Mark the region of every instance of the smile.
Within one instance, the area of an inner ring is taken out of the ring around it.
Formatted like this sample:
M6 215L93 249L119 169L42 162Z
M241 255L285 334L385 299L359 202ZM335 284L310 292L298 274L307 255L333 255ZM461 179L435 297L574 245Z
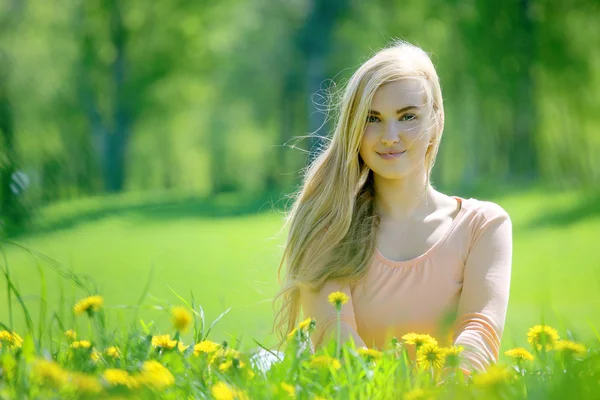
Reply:
M396 159L403 155L406 151L402 151L404 152L389 154L391 153L378 153L380 157L381 157L386 160Z

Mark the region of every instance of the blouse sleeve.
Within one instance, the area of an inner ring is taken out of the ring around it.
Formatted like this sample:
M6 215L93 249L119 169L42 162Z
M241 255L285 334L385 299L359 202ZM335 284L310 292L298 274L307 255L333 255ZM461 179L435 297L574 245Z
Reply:
M315 330L312 335L311 339L316 349L327 344L328 340L335 338L337 327L337 312L334 306L328 303L328 296L331 292L340 291L346 294L350 300L341 307L341 342L344 343L351 337L354 341L356 347L366 347L363 341L358 334L355 318L350 287L349 284L343 284L336 280L328 280L319 291L312 291L308 289L301 289L300 296L300 300L305 318L313 318L316 322Z
M459 301L457 317L454 327L454 344L464 346L461 368L468 376L472 370L483 371L492 363L498 361L500 344L504 328L509 296L512 256L512 225L509 215L499 206L495 205L493 213L485 218L483 223L476 233L465 266L462 293Z

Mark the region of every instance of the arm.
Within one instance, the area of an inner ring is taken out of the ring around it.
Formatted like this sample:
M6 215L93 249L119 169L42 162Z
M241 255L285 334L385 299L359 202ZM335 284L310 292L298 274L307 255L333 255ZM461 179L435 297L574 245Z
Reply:
M509 296L512 256L512 224L509 216L501 207L496 206L492 215L488 215L485 221L477 232L472 245L465 267L462 293L459 301L457 317L454 327L454 344L464 346L463 361L460 367L468 375L472 369L483 371L490 363L498 361L500 344L504 328Z
M366 347L363 341L358 334L349 284L343 284L335 280L330 280L325 283L317 293L308 289L301 289L300 294L300 300L305 318L312 317L316 322L316 326L311 338L316 349L326 344L328 340L336 338L337 328L337 312L334 306L328 303L328 296L331 292L340 291L345 293L350 299L341 309L341 344L345 343L349 338L353 339L356 347Z

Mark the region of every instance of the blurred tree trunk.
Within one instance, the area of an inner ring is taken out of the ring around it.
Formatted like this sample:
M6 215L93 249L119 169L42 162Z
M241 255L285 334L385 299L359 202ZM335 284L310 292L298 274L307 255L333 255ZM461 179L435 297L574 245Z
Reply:
M17 158L15 148L15 137L14 120L11 105L9 90L9 82L10 68L8 58L1 47L0 50L0 233L5 232L9 234L21 228L26 220L27 214L24 206L18 196L17 184L12 177L17 170ZM26 3L18 0L12 2L8 12L0 20L0 34L14 26Z
M514 99L514 130L508 151L509 157L509 175L513 178L535 178L538 174L538 163L537 150L534 138L536 118L536 110L533 92L533 68L536 56L536 49L534 43L534 24L531 18L531 0L519 0L517 11L516 24L519 28L519 40L514 41L516 55L520 66L516 77Z
M91 132L93 146L100 161L105 191L110 192L118 192L124 189L126 171L126 156L130 138L132 117L129 109L127 92L125 86L127 74L126 56L127 42L127 31L123 21L121 5L120 0L110 0L106 2L108 18L110 44L115 52L114 59L110 65L109 84L113 92L107 117L103 116L98 105L98 95L101 90L107 91L105 87L95 87L97 84L93 80L91 71L97 68L99 62L95 53L94 40L93 34L85 29L85 14L83 18L83 29L85 33L82 39L82 59L79 72L79 92L87 117Z
M111 41L116 52L116 56L112 66L112 74L115 93L113 103L113 116L114 126L113 131L105 135L106 144L104 150L104 168L106 189L110 192L117 192L122 190L125 182L126 156L131 129L130 118L125 91L126 67L126 59L125 61L127 33L122 16L122 12L119 0L111 0L110 5L110 33Z
M13 175L16 170L16 157L14 145L14 124L8 92L8 78L7 65L0 72L0 232L4 231L9 232L18 227L24 222L25 213L19 203L16 191L12 190L13 184ZM0 56L4 63L5 57L1 51Z
M222 193L235 191L237 188L227 168L232 159L229 154L227 143L228 139L228 130L222 115L213 115L210 120L208 136L209 150L208 154L210 166L210 174L212 186L211 194L216 195ZM235 166L244 167L234 160ZM215 103L220 105L220 102Z
M301 48L306 60L307 97L308 101L308 129L311 136L310 144L309 163L316 157L324 145L322 136L327 136L326 120L327 92L323 85L327 78L327 59L331 57L330 53L333 31L337 21L341 18L347 7L347 1L313 0L311 10L304 25L300 31Z

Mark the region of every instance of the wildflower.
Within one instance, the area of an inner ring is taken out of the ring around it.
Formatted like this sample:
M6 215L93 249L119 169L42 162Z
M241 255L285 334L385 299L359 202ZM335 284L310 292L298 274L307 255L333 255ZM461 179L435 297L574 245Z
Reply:
M62 369L56 362L43 359L39 359L34 362L32 369L32 373L33 379L42 385L47 385L53 387L60 387L64 385L68 382L69 376L68 372Z
M73 373L71 376L71 382L78 392L89 394L96 394L102 392L102 386L98 380L94 377L81 373Z
M280 385L282 389L286 392L289 397L294 397L296 396L296 392L295 387L287 383L283 382Z
M534 358L532 354L530 352L523 348L515 348L508 350L505 352L505 356L506 355L517 361L526 361L524 360L532 361Z
M423 346L421 345L430 344L437 345L437 340L428 334L409 333L402 336L402 338L406 344L415 345L417 348Z
M194 347L194 355L198 357L201 353L205 353L208 354L216 352L221 346L220 344L214 342L209 340L206 340L196 344Z
M183 342L179 341L177 346L178 350L182 353L190 347L190 345L184 345Z
M95 349L93 349L90 355L91 360L95 363L99 361L101 358L101 354Z
M105 351L106 355L112 358L113 359L118 359L121 357L121 353L119 348L115 346L110 346L112 347L108 347Z
M177 345L177 341L176 340L172 340L169 334L165 334L167 335L163 335L153 336L151 341L152 345L153 346L157 348L168 349L172 349Z
M566 340L558 340L555 345L555 349L567 355L571 356L575 355L582 356L586 354L587 350L585 346L581 344Z
M213 354L209 361L210 364L212 364L218 359L228 358L232 358L239 359L241 355L240 352L234 349L228 348L220 348Z
M139 385L139 381L132 376L126 371L121 369L106 369L102 376L105 381L111 386L124 386L128 388L137 388Z
M77 337L77 333L74 330L70 329L66 331L65 330L65 335L69 340L70 341L75 341Z
M556 330L551 327L547 325L536 325L529 329L527 336L527 341L541 351L543 347L547 351L552 349L555 344L559 339L559 336Z
M461 358L460 354L464 351L464 347L459 345L460 346L454 346L442 348L445 354L445 365L449 367L458 367L460 363Z
M233 364L234 363L230 360L224 362L219 365L219 370L222 372L226 372L230 369Z
M167 368L157 361L153 360L143 362L142 371L138 379L139 382L144 384L157 390L162 390L174 384L175 380L173 375Z
M505 383L509 382L513 376L511 372L505 367L501 365L497 364L493 364L489 366L485 372L476 374L473 377L473 384L480 386L496 386Z
M358 352L358 354L370 360L375 360L381 358L382 354L380 351L373 349L359 348L357 352Z
M11 349L15 350L16 349L21 348L23 343L23 339L17 333L13 331L11 332L5 330L1 330L3 331L0 331L0 350L2 347L3 342L9 345Z
M215 400L234 400L237 391L231 389L228 385L222 382L219 382L211 387L211 393Z
M91 343L87 340L81 340L79 341L75 341L71 343L70 348L76 349L80 348L84 349L88 349L91 347Z
M298 332L304 333L309 332L313 329L314 329L315 324L315 320L311 318L308 318L303 321L299 323L297 327L294 328L288 335L288 339L291 339L297 336Z
M445 357L445 351L438 347L437 344L427 343L418 350L417 359L418 364L427 369L432 368L440 368L444 365Z
M95 295L97 296L91 296L83 299L76 303L74 307L74 311L75 315L78 315L87 312L90 317L94 314L92 313L99 311L102 307L104 300L102 296Z
M341 364L340 361L333 357L325 355L321 355L315 357L310 360L310 368L317 368L328 367L330 366L336 370L341 368Z
M337 292L333 292L328 295L328 302L332 305L336 307L337 309L341 309L341 306L345 304L349 301L349 295L348 297L345 293L338 291Z
M189 328L193 320L192 314L184 307L180 306L172 308L171 312L172 318L172 322L174 327L176 331L186 332Z

